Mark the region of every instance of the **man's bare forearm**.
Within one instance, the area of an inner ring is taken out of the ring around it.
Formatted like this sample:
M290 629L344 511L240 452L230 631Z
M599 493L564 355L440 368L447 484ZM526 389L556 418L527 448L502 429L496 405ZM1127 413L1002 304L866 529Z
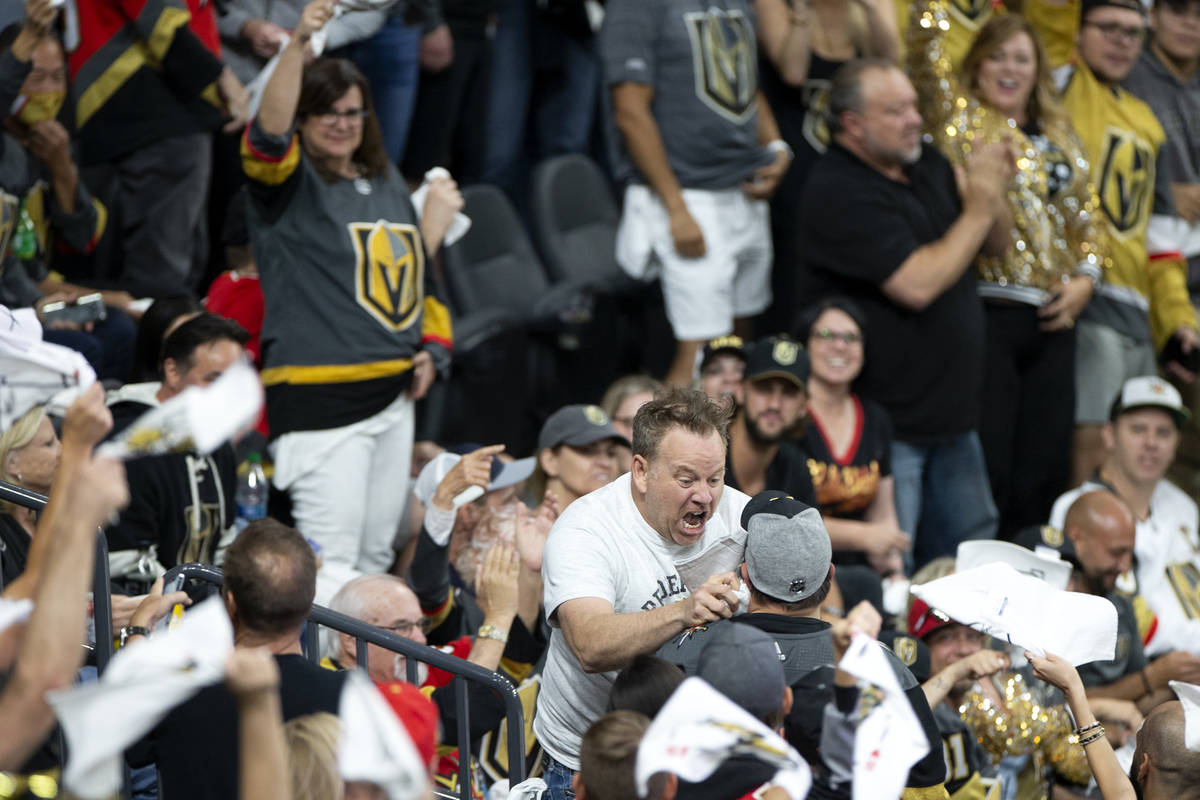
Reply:
M883 285L884 292L895 302L912 310L922 310L934 301L957 281L973 262L992 227L994 217L984 203L968 203L958 218L941 238L920 247L911 254Z
M684 630L685 626L682 601L651 610L625 614L590 614L563 628L569 645L585 672L593 673L617 670L629 664L637 655L654 652L674 635Z

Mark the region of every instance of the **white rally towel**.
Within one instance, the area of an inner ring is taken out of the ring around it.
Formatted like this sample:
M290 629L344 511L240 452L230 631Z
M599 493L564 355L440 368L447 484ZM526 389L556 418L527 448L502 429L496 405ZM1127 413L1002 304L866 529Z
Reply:
M1053 558L1013 543L996 540L969 540L958 544L954 571L959 572L995 562L1007 563L1023 574L1043 580L1057 590L1066 590L1072 571L1070 563L1058 557L1057 551Z
M995 562L912 587L912 593L958 622L1039 655L1054 652L1077 666L1088 662L1113 660L1117 635L1116 608L1105 598L1081 593L1056 590L1044 581L1019 572L1009 564Z
M29 618L34 607L33 602L28 599L15 600L0 598L0 633L14 625L24 622Z
M776 733L700 678L692 677L681 683L646 731L638 749L635 777L639 796L647 795L649 778L658 773L671 773L686 781L698 783L710 776L725 761L733 755L749 755L778 768L773 783L785 789L793 800L803 800L811 785L811 770L801 755Z
M341 725L338 760L340 775L347 781L366 781L377 785L384 790L390 800L414 800L422 795L428 781L428 771L402 722L374 685L361 670L351 670L345 682L340 696L339 713Z
M1172 680L1169 685L1181 702L1185 716L1185 745L1188 750L1195 751L1200 751L1200 685L1193 684Z
M424 217L424 209L430 182L437 178L450 178L451 174L444 167L434 167L425 173L422 184L412 192L411 198L418 220ZM460 211L455 213L453 220L442 241L442 246L450 246L459 240L467 233L471 226L471 219Z
M34 406L46 404L51 412L62 414L79 393L89 387L96 379L94 371L83 355L69 348L42 341L42 328L33 308L12 310L0 305L0 430L5 430Z
M361 11L384 10L399 2L399 0L338 0L334 7L335 18L348 11ZM314 57L320 57L325 49L327 38L327 30L323 26L321 30L314 32L310 40L310 49Z
M856 632L839 665L841 669L873 687L883 697L871 696L872 706L857 725L854 743L853 800L874 800L878 798L898 798L904 792L910 767L928 753L929 745L926 735L881 648L875 638Z
M263 402L263 390L257 373L244 358L236 362L208 387L192 387L142 415L118 436L100 447L101 454L123 459L173 452L194 451L203 455L209 453L257 421Z
M225 663L233 647L233 631L226 611L219 597L212 597L187 612L175 628L119 650L98 682L47 693L47 700L54 709L67 738L69 757L63 777L64 786L85 800L100 800L119 792L122 784L122 751L148 733L168 713L204 687L223 680Z

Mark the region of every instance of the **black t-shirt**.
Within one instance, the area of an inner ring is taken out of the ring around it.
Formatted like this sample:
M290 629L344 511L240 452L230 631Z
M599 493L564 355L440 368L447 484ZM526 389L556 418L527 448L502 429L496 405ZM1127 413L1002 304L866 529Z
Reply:
M810 409L804 444L809 455L807 463L819 506L824 514L843 519L862 520L876 495L880 480L891 475L890 456L892 437L891 422L886 411L876 403L853 396L856 412L855 433L846 451L834 455L830 441L816 414Z
M156 760L158 765L160 794L165 800L227 800L238 797L238 719L235 699L223 683L203 689L189 700L169 713L129 757L136 767ZM283 721L318 712L337 714L345 673L324 669L309 662L302 655L275 655L280 672L280 694Z
M25 569L32 538L16 519L9 514L0 514L0 584L0 589L9 586Z
M812 52L806 78L801 86L792 86L786 83L765 54L760 57L760 84L776 119L782 137L794 150L794 159L772 198L772 211L781 205L794 213L800 201L804 184L813 165L827 150L830 138L826 117L829 90L833 76L845 62L825 59Z
M816 496L808 468L808 458L801 444L786 441L780 443L779 452L766 469L765 489L776 489L786 492L795 499L814 507L818 507ZM741 490L734 472L730 453L727 447L727 458L725 476L725 485Z
M801 295L813 301L837 294L853 297L866 314L869 331L864 371L856 384L857 393L880 403L890 413L897 440L922 445L976 429L979 415L984 353L984 323L973 270L965 269L958 281L920 312L912 311L890 300L881 287L915 250L942 237L961 213L953 168L935 148L925 146L918 162L904 169L909 183L890 180L835 143L814 166L804 191L800 221L805 261L798 276Z

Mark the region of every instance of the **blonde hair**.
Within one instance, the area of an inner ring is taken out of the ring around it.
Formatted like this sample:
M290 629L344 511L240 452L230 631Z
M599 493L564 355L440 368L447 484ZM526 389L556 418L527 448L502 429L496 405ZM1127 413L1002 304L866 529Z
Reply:
M10 483L19 483L9 471L9 463L11 456L31 443L37 432L45 415L45 406L35 406L19 418L6 430L0 434L0 479ZM0 511L11 513L14 507L11 503L0 501Z
M289 770L293 791L293 800L343 800L344 786L337 767L337 753L340 734L340 720L335 714L321 712L294 718L284 725Z
M663 383L649 376L642 374L631 374L619 378L608 387L599 405L611 420L615 418L617 410L629 397L642 393L656 394L665 388Z
M983 62L1013 37L1023 33L1030 37L1037 61L1034 86L1027 103L1026 112L1029 122L1036 122L1043 132L1071 130L1069 118L1059 100L1048 59L1038 32L1028 20L1019 14L1004 14L993 17L981 28L964 58L960 72L967 77L970 91L977 94L979 70Z

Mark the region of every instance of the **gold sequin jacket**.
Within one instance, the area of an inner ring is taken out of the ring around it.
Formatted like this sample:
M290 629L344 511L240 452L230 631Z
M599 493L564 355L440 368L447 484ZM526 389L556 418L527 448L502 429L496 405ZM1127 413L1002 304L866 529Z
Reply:
M1065 705L1047 703L1049 693L1044 684L1030 685L1019 671L1009 671L984 680L992 680L1004 702L1004 708L999 707L976 685L964 698L959 710L961 716L995 764L1007 756L1030 755L1031 760L1018 783L1017 800L1044 800L1046 796L1046 772L1050 770L1074 784L1087 785L1092 775L1085 753L1074 732L1074 724Z
M1086 274L1099 281L1107 260L1104 235L1098 226L1099 200L1089 180L1089 166L1081 140L1066 122L1048 126L1041 134L1054 146L1042 148L1014 122L1003 114L981 103L963 84L952 68L943 43L954 22L943 0L913 0L907 34L910 77L918 92L920 109L925 125L926 137L955 165L964 165L974 147L1008 138L1018 152L1017 173L1009 187L1008 198L1014 224L1004 256L981 255L976 259L980 295L1040 305L1046 300L1047 291L1075 274Z

